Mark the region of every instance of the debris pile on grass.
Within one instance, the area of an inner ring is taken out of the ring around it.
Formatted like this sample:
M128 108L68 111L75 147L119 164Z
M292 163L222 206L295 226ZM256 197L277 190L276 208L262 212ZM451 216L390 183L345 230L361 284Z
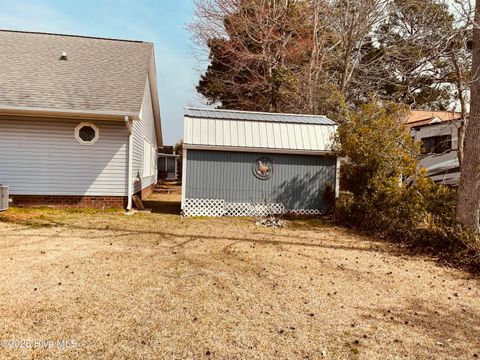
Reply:
M273 216L269 216L256 221L256 225L258 226L269 227L281 228L286 226L286 222L280 218Z

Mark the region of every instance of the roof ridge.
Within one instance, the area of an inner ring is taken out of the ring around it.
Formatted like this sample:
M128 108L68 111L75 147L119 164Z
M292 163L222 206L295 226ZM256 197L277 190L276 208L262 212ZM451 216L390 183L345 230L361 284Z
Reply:
M279 123L302 124L336 125L337 125L334 121L325 116L315 115L290 114L241 111L237 110L211 109L202 109L189 107L185 107L185 111L184 114L185 118L189 118L201 120L204 119L215 119L225 121L249 121Z
M21 33L25 34L46 35L55 36L68 37L81 38L101 40L112 41L125 42L140 43L151 44L153 43L149 42L138 40L133 40L113 38L93 36L84 35L66 34L59 33L43 32L29 31L23 30L1 29L0 28L0 32Z
M462 113L460 111L452 110L433 110L415 109L410 109L411 112L418 112L435 113L447 113L458 114Z
M314 117L318 117L329 118L325 115L303 114L287 113L279 113L267 112L253 111L237 110L225 109L209 108L187 107L184 108L189 110L208 111L230 112L242 113L246 113L263 114L275 116L281 115L288 116Z

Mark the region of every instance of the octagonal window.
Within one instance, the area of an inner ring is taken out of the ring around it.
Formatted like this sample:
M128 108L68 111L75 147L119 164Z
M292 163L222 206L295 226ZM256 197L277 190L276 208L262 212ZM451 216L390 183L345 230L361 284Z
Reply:
M75 136L77 140L80 144L87 145L91 145L95 143L98 139L99 137L99 131L97 127L92 123L80 123L75 129Z

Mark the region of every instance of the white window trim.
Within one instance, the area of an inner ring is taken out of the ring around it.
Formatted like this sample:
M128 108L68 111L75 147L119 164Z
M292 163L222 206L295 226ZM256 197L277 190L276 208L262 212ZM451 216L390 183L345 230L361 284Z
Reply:
M75 137L78 142L82 145L91 145L95 144L98 140L100 136L100 132L98 128L95 124L88 122L83 122L76 126L75 131ZM82 140L79 134L81 128L87 126L88 126L93 128L95 132L95 137L91 140L93 141L86 141Z
M143 147L143 161L142 178L147 178L151 177L155 175L156 167L156 147L153 146L148 140L149 139L144 138Z

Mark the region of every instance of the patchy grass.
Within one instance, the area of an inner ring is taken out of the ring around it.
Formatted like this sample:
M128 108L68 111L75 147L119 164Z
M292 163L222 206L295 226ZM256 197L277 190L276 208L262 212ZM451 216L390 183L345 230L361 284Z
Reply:
M154 212L125 216L122 212L74 211L47 209L12 209L0 215L0 287L0 339L75 339L79 346L69 349L0 349L0 358L116 359L127 358L157 359L186 358L237 359L245 358L410 359L469 358L480 355L480 282L461 271L438 266L431 258L406 256L398 247L357 235L319 220L289 220L287 229L259 228L248 218L213 218L183 219L151 203Z
M121 214L125 212L123 210L115 209L100 210L92 209L67 209L61 210L50 207L14 208L9 209L7 212L0 213L0 222L22 224L32 226L54 226L62 224L63 221L73 217L74 218L80 215L91 216L100 215L104 216L108 214Z

